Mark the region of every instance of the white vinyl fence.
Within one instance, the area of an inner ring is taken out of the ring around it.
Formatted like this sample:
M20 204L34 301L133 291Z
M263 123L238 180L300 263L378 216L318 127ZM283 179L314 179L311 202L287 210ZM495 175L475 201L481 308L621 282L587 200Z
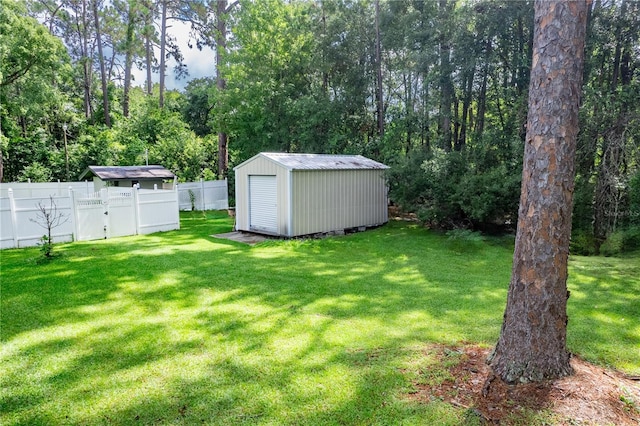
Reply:
M179 202L179 209L190 211L194 206L196 210L223 210L228 208L228 180L206 181L202 180L195 182L187 182L178 184ZM76 196L83 195L89 196L95 192L93 181L75 182L59 182L45 183L17 182L0 184L0 198L8 198L8 190L12 189L15 198L33 198L55 196L67 196L69 188L72 188Z
M88 194L69 188L66 195L52 195L57 211L64 216L64 223L52 230L52 238L54 242L65 242L77 240L91 240L180 229L180 225L177 190L149 190L133 188L113 188L103 188L100 192ZM51 202L50 196L41 194L35 197L16 197L12 188L8 189L6 197L0 195L0 248L28 247L36 245L47 230L37 224L43 221L37 217L40 210L39 204L48 210Z
M7 197L0 197L0 249L34 246L38 244L42 236L48 231L32 221L38 221L39 203L48 209L50 205L50 197L14 198L13 191L9 190ZM68 194L67 196L54 196L53 200L59 213L69 219L52 230L52 238L54 242L67 242L73 240L73 224L71 220L73 211L71 199Z
M216 181L205 181L182 183L178 184L180 210L221 210L228 209L228 188L227 179Z
M33 198L55 196L67 196L69 188L73 189L77 196L79 194L87 195L91 194L95 191L93 181L73 182L48 182L42 183L22 182L0 183L0 197L8 197L8 190L11 189L15 198Z
M227 180L217 181L201 181L197 182L181 183L173 190L153 190L113 187L104 188L98 192L94 192L94 182L20 183L0 183L0 249L33 246L38 244L46 229L38 225L39 203L47 209L50 205L50 195L53 199L58 212L64 216L65 222L51 231L54 242L62 242L101 239L179 229L179 210L215 210L228 208L228 193Z

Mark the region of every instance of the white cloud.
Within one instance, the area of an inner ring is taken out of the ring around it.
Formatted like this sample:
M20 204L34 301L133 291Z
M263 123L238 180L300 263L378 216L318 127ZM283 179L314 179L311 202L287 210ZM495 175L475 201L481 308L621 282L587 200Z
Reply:
M175 77L173 69L176 64L172 57L167 63L167 73L165 79L166 89L171 90L175 89L182 90L190 80L215 75L215 53L213 49L209 47L204 47L200 51L192 42L193 48L188 47L190 25L182 22L172 22L168 32L176 38L184 59L189 75L185 78L178 80ZM144 86L146 79L146 70L141 70L134 68L132 72L134 77L133 84L137 86ZM155 84L159 81L159 75L153 72L152 79ZM155 57L159 57L159 48L155 48Z

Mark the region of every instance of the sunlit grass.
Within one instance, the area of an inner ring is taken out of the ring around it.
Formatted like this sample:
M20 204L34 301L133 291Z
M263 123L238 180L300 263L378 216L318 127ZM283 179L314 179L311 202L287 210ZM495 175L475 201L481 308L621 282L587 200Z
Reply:
M571 262L571 274L569 284L571 295L568 308L570 319L568 334L569 345L578 353L590 361L595 362L638 374L640 370L640 256L631 256L624 258L584 257L574 256Z
M0 425L103 424L462 424L463 411L438 401L421 405L406 398L415 365L424 365L425 344L470 342L491 346L498 338L509 279L512 248L501 240L476 241L462 250L443 236L407 223L391 223L374 231L321 240L269 241L253 247L210 237L231 229L232 221L222 213L182 214L182 230L152 235L61 245L55 248L62 255L51 262L37 262L38 249L1 251L1 282ZM569 348L587 359L635 374L640 373L640 266L636 258L573 258L571 267L569 313Z

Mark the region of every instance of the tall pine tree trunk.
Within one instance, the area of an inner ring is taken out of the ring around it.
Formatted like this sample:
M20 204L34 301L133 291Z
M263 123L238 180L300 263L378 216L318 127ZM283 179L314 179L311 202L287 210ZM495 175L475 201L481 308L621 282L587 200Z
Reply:
M376 79L377 86L376 91L377 117L377 131L380 138L384 138L385 124L384 101L383 93L382 64L381 41L380 18L380 0L375 0L375 31L376 35L375 48L375 57Z
M538 381L556 378L572 374L566 343L567 267L573 198L575 153L578 130L578 117L583 69L587 10L587 0L567 1L536 0L535 5L535 31L529 91L529 104L518 227L512 274L501 333L489 363L495 374L509 383Z
M161 16L160 55L159 82L159 107L164 109L165 75L166 77L166 59L167 25L167 4L168 0L164 0L161 4L162 9Z
M91 96L92 64L88 49L89 41L88 43L89 29L87 17L87 7L86 0L82 0L82 4L81 21L78 26L79 30L79 35L82 41L82 54L83 76L84 111L86 118L92 118Z
M440 89L440 112L439 129L441 141L441 148L448 152L451 151L453 134L452 129L452 113L455 93L452 81L451 50L451 36L449 26L453 21L451 17L453 12L454 2L450 0L439 0L439 12L441 31L439 38L440 73L439 77Z
M152 55L152 44L151 39L149 35L145 35L145 52L146 74L146 94L150 97L152 94L153 87L152 76L152 66L153 62Z
M125 44L125 71L122 106L124 117L129 117L130 90L132 77L133 56L134 42L134 32L136 20L136 10L132 3L129 2L127 12L127 24Z
M93 11L95 23L95 27L99 61L101 73L101 84L102 88L104 121L107 127L111 127L109 107L109 99L107 87L107 77L103 52L101 35L100 24L100 20L98 12L98 0L93 0Z
M150 1L143 1L144 9L144 13L143 17L144 21L144 26L143 35L145 43L145 56L146 78L146 94L151 97L153 87L152 78L153 56L153 42L152 38L154 29L153 25L154 9L154 3Z
M227 4L227 0L218 0L217 4L216 23L216 71L217 79L216 83L218 91L221 93L226 89L226 82L222 73L223 66L222 65L223 58L226 48L226 24ZM218 174L220 179L224 179L227 175L228 163L228 141L227 134L221 130L218 133Z

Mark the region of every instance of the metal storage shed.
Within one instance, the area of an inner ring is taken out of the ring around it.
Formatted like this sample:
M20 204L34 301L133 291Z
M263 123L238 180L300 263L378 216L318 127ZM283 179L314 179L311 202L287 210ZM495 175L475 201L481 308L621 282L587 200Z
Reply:
M236 230L289 237L345 230L355 228L381 225L388 221L387 198L387 186L385 175L386 165L358 155L295 154L281 153L260 153L234 168L236 192Z

